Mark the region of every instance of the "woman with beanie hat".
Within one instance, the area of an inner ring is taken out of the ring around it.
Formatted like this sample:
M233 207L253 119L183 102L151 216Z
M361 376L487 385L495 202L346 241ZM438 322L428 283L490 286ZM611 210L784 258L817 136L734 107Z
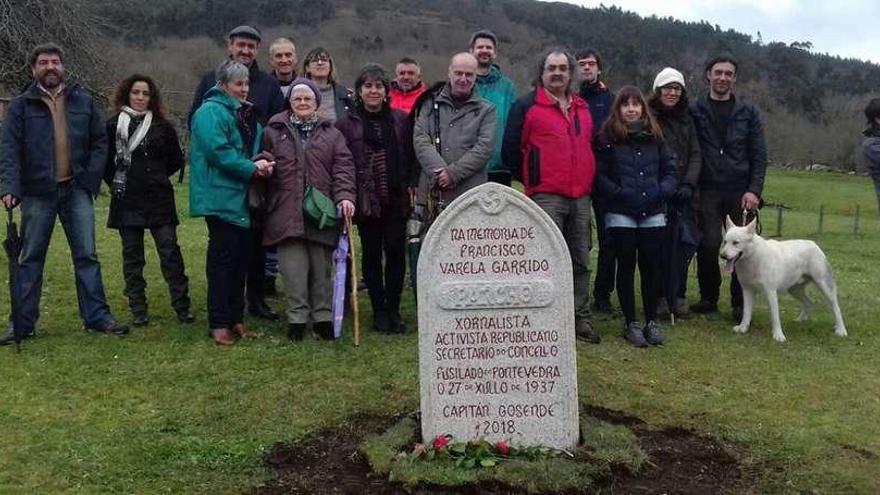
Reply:
M311 321L313 331L322 339L330 340L334 338L332 326L332 287L333 251L338 238L337 211L348 218L355 214L355 171L351 154L342 135L329 120L319 117L318 110L322 100L321 90L313 82L304 78L297 78L292 82L289 99L289 110L277 114L268 121L263 140L264 150L273 154L276 163L274 173L268 182L268 207L263 239L264 246L277 246L280 272L283 280L287 308L288 336L291 340L300 340L304 337L307 325Z
M677 169L678 187L674 196L669 200L667 216L668 221L662 267L663 280L662 291L658 293L658 316L666 316L670 310L678 317L685 317L689 313L686 298L688 268L696 245L684 245L696 241L698 236L695 221L695 198L697 191L701 166L701 153L694 123L690 115L685 81L683 75L674 68L666 67L656 75L653 86L653 93L648 102L661 127L665 142L677 156ZM673 303L671 309L667 302Z
M623 337L634 346L660 345L665 341L662 332L656 321L656 309L659 280L660 245L666 222L666 203L676 193L675 155L664 142L662 130L649 109L640 91L632 86L624 86L620 91L612 107L610 116L603 126L597 140L596 154L598 169L595 183L606 207L605 223L617 260L617 292L625 320ZM636 264L639 268L645 324L640 323L635 316L634 280Z
M336 121L336 127L342 132L353 155L357 174L358 231L362 248L362 271L368 290L373 311L373 330L385 333L401 333L406 330L399 309L405 271L406 224L409 209L407 187L414 175L413 131L412 122L404 112L390 108L390 80L384 69L376 64L366 64L355 81L355 109Z
M880 204L880 98L875 98L870 101L866 107L864 112L867 120L867 126L863 133L865 137L863 144L863 152L865 157L865 161L874 183L875 189L878 199L878 204Z

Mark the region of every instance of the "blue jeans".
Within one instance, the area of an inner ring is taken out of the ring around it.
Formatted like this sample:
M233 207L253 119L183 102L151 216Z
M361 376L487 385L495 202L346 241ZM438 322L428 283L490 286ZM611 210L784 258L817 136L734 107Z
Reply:
M94 209L91 194L70 184L59 184L57 191L38 196L25 196L22 200L21 232L23 247L20 257L20 295L21 321L25 332L32 332L38 318L45 260L56 217L60 218L72 255L75 276L79 313L87 327L94 328L112 318L106 299L96 250Z

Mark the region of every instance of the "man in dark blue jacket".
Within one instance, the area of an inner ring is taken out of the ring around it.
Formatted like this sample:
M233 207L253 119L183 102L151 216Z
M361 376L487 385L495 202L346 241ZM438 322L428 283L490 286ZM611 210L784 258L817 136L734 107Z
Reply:
M243 25L233 29L228 33L227 51L230 58L250 68L248 100L251 104L258 123L264 127L272 116L285 110L287 106L278 81L273 77L260 70L256 61L261 39L260 31L251 26ZM247 283L247 300L248 312L253 316L271 320L279 320L278 314L265 303L267 287L265 268L266 251L262 246L262 220L254 217L252 225L253 234L248 264ZM205 75L194 93L194 97L188 120L189 121L202 103L205 93L217 84L213 71Z
M706 64L705 74L710 86L709 94L696 102L691 111L702 153L702 166L699 187L699 221L703 236L697 253L698 275L701 299L690 308L697 313L709 313L717 311L717 303L720 295L721 277L718 261L724 219L727 215L741 225L747 220L743 212L756 213L760 202L767 166L767 151L762 123L757 109L739 100L733 93L738 67L734 58L723 56L711 60ZM739 323L742 315L742 290L734 272L730 287L733 322Z
M581 80L579 94L588 104L593 123L593 133L595 137L608 117L614 101L615 96L601 80L602 60L597 51L593 49L584 49L576 54L578 69ZM610 296L615 284L616 261L611 242L604 225L604 212L601 198L594 194L593 203L594 216L597 226L596 230L598 247L597 268L594 282L593 307L597 312L611 313L613 309Z
M36 46L29 59L35 81L22 93L11 101L0 139L0 200L8 210L21 204L22 243L19 277L20 284L19 303L21 335L33 336L38 316L45 260L56 217L60 219L72 253L80 315L87 330L120 335L128 332L128 327L116 321L107 305L96 249L93 201L99 190L106 160L107 138L104 123L89 93L76 84L66 85L62 49L53 43ZM10 344L13 340L12 325L0 340L0 345Z

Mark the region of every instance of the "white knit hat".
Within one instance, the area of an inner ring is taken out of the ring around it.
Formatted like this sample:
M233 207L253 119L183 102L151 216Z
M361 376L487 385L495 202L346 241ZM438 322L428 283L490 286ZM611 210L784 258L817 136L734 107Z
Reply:
M684 90L686 87L683 75L678 71L670 67L666 67L658 73L658 74L655 78L653 85L653 92L658 89L671 83L677 83L681 85Z

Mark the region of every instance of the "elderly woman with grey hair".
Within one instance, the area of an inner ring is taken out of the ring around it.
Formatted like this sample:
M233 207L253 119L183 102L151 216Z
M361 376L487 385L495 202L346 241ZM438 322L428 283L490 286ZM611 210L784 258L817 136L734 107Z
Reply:
M262 129L254 120L246 100L249 87L249 71L245 65L229 60L221 64L216 71L217 84L206 93L204 101L193 116L191 124L190 173L190 215L205 217L209 234L206 266L210 336L218 345L233 345L236 337L254 336L243 324L244 294L250 234L250 216L246 200L248 186L253 179L268 177L272 173L274 161L264 159L252 160Z
M264 148L277 158L277 169L268 182L269 205L263 239L264 246L277 246L279 262L287 305L288 339L303 340L308 323L312 323L312 331L324 340L333 340L331 304L332 300L331 280L333 265L333 249L338 240L339 214L349 217L355 215L355 169L352 156L340 131L327 119L319 116L322 95L317 85L303 77L293 81L289 98L290 110L274 115L268 122L263 142Z

